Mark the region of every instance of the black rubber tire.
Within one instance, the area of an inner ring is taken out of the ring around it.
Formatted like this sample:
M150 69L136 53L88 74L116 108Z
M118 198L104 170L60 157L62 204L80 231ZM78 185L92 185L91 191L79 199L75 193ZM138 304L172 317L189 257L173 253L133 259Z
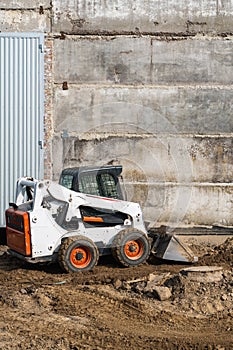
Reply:
M79 272L92 270L98 262L99 258L99 252L97 247L93 241L85 236L79 235L80 236L71 237L63 239L58 253L58 261L63 271L68 272ZM80 252L86 253L87 257L86 261L82 264L76 259L76 255L81 253Z
M146 234L139 230L133 228L129 228L121 231L117 234L113 241L111 250L112 254L116 261L125 267L130 267L137 266L145 262L148 258L150 254L150 243L148 238ZM132 242L138 243L138 255L130 257L127 253L127 248L134 245Z

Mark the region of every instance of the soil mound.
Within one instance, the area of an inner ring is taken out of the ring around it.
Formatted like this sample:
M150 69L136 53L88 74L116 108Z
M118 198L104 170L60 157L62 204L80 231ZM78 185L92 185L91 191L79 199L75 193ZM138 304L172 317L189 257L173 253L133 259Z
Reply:
M199 260L199 264L208 265L219 264L223 265L227 265L231 267L233 266L233 238L228 238L224 243L218 246L214 247L214 249L210 252L202 256Z

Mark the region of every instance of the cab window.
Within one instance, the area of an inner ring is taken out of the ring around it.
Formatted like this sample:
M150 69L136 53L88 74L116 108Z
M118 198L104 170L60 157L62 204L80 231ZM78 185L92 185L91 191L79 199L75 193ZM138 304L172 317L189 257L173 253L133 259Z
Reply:
M63 175L60 182L61 185L69 189L72 189L73 176L71 175Z
M101 195L99 186L98 185L96 174L81 174L79 178L79 191L83 193L100 196Z
M110 174L101 174L100 177L100 183L102 191L104 197L114 198L118 198L118 196L116 184L114 177Z
M118 198L117 186L115 178L112 175L107 173L103 174L98 174L95 173L91 174L81 174L79 178L79 191L83 193L100 196L111 198Z

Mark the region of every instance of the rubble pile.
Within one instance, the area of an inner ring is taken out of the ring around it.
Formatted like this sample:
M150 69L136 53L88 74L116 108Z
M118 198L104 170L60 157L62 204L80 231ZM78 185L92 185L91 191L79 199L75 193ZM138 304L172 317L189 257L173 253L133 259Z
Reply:
M229 238L222 244L217 246L210 252L204 255L199 259L199 263L201 264L210 265L217 264L228 265L233 268L233 238Z
M125 290L129 293L138 295L139 298L153 300L157 302L165 302L164 306L171 310L177 310L184 313L201 317L206 316L210 316L218 313L225 317L233 318L233 311L232 307L233 303L233 270L219 270L211 272L206 275L203 272L206 267L202 266L200 267L202 278L198 277L196 273L190 273L186 275L185 269L180 271L180 273L171 275L170 273L158 274L159 275L153 273L146 277L139 280L125 281L122 283L116 282L115 286L119 290Z

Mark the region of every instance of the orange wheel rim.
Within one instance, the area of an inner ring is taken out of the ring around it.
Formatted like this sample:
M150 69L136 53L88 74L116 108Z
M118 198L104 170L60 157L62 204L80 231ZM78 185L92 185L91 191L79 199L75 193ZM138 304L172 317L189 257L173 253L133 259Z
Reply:
M77 247L72 250L70 256L70 260L73 266L77 268L85 268L90 263L91 259L91 253L89 248L85 247Z
M126 243L124 247L124 252L127 257L128 258L134 260L138 259L142 256L143 252L143 246L141 241L140 240L136 241L137 240L131 240Z

